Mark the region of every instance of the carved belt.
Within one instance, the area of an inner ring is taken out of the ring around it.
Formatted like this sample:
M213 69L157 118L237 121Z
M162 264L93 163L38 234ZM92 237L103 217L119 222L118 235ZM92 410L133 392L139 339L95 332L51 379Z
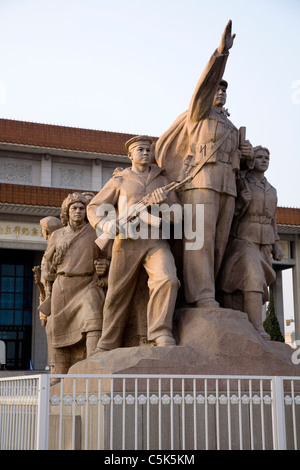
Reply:
M208 162L210 163L214 163L218 161L231 164L232 162L231 160L232 152L224 152L214 151L211 155ZM205 152L206 148L205 146L199 146L200 150L197 149L196 161L197 161L201 164L205 157L206 151Z
M219 161L227 163L231 163L231 154L227 152L217 152L217 156L216 157L217 161Z
M263 224L271 224L272 222L272 218L265 216L251 216L247 217L247 220L251 222L257 222Z
M73 274L69 274L62 272L58 273L57 272L57 276L70 277L68 278L75 277L80 277L93 276L94 274L94 272L90 273Z

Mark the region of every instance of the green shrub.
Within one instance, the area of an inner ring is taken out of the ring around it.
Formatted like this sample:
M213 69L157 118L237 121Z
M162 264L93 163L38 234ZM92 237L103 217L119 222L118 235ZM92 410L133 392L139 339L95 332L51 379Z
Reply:
M272 292L270 292L270 299L266 313L266 317L263 323L264 328L266 332L270 335L272 341L285 342L284 338L281 332L280 327L278 320L276 316L274 305L274 301Z

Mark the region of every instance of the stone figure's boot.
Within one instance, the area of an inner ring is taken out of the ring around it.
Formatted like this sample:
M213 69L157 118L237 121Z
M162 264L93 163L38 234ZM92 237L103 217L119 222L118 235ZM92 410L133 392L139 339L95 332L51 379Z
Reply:
M155 340L155 345L160 347L169 346L176 346L176 342L174 338L169 334L165 334L158 336Z
M87 332L86 337L86 351L87 357L88 357L95 353L95 352L97 345L98 342L101 336L101 331L90 331L92 332Z
M267 332L264 329L262 319L262 308L263 304L262 299L262 294L258 292L244 292L244 307L243 309L245 313L247 313L249 320L255 328L266 341L271 339Z

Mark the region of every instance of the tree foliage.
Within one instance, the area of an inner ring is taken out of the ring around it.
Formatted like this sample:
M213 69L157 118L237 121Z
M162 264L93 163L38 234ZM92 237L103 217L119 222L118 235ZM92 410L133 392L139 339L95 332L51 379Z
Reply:
M272 341L284 342L285 341L280 329L280 327L275 311L273 294L270 291L270 298L268 306L266 313L266 317L263 323L264 328L266 332L270 335Z

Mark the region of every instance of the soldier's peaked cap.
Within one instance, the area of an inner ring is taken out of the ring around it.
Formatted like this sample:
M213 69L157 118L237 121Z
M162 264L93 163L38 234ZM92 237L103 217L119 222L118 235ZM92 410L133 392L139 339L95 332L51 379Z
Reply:
M136 143L137 146L138 144L138 142L142 141L146 142L145 141L149 143L150 146L153 142L152 138L148 136L144 135L138 135L140 136L136 136L128 140L125 144L126 149L128 152L131 145Z
M225 87L227 90L228 84L228 82L222 79L219 84L219 86Z

